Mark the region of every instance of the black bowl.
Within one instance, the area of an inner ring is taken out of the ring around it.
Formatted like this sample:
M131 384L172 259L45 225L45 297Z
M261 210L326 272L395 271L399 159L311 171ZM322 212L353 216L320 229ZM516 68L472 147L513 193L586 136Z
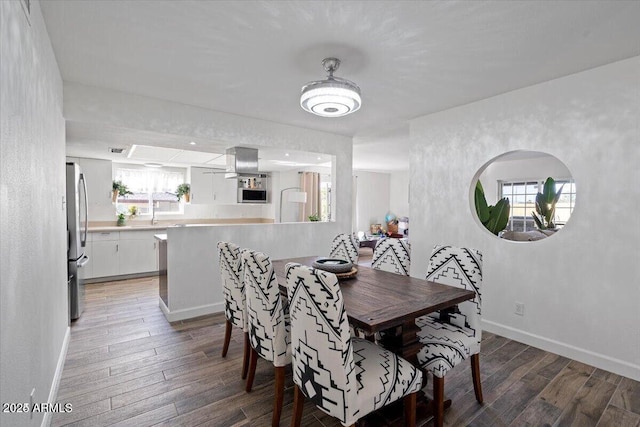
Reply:
M344 260L340 259L324 258L319 258L315 261L314 261L312 266L315 268L333 273L343 273L350 272L354 265L349 261Z

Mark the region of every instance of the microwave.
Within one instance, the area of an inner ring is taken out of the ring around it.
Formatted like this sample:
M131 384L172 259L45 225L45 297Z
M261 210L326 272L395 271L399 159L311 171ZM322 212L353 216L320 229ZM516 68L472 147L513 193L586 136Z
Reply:
M238 203L267 203L267 189L260 189L238 188Z

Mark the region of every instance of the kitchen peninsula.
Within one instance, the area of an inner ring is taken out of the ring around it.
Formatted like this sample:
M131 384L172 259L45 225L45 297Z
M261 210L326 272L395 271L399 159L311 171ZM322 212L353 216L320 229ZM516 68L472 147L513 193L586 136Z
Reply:
M167 261L167 294L168 306L160 299L159 304L167 319L171 322L224 311L224 306L216 242L223 241L233 242L243 248L249 248L267 253L273 260L303 256L327 256L334 236L346 228L339 222L305 222L303 223L262 224L234 224L188 225L181 227L170 227L166 229Z

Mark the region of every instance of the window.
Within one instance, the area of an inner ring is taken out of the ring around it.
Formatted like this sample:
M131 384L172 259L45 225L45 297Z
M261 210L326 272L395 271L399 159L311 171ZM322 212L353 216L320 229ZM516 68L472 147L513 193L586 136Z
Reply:
M500 190L499 198L507 197L510 201L511 209L509 222L507 226L507 230L518 231L530 231L536 228L531 213L535 211L535 202L537 193L543 191L544 180L533 180L529 181L500 181L498 187ZM573 179L566 179L562 180L556 180L556 191L564 184L561 196L556 206L556 210L554 222L559 227L563 227L571 215L575 203L576 191Z
M331 221L331 175L321 175L320 184L320 221Z
M151 215L153 211L161 213L183 214L183 204L179 202L175 193L178 185L185 182L186 170L179 168L169 168L151 169L136 165L114 165L114 180L121 180L133 194L125 195L119 195L117 201L117 213L128 213L130 206L137 206L140 215ZM153 210L151 203L154 203Z

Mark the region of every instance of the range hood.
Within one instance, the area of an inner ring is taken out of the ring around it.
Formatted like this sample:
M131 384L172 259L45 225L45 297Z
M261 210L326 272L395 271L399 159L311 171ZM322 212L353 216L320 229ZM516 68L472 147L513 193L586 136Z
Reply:
M233 147L226 150L226 160L227 164L225 178L234 179L267 177L267 175L259 173L258 168L258 150L256 149L241 147Z

